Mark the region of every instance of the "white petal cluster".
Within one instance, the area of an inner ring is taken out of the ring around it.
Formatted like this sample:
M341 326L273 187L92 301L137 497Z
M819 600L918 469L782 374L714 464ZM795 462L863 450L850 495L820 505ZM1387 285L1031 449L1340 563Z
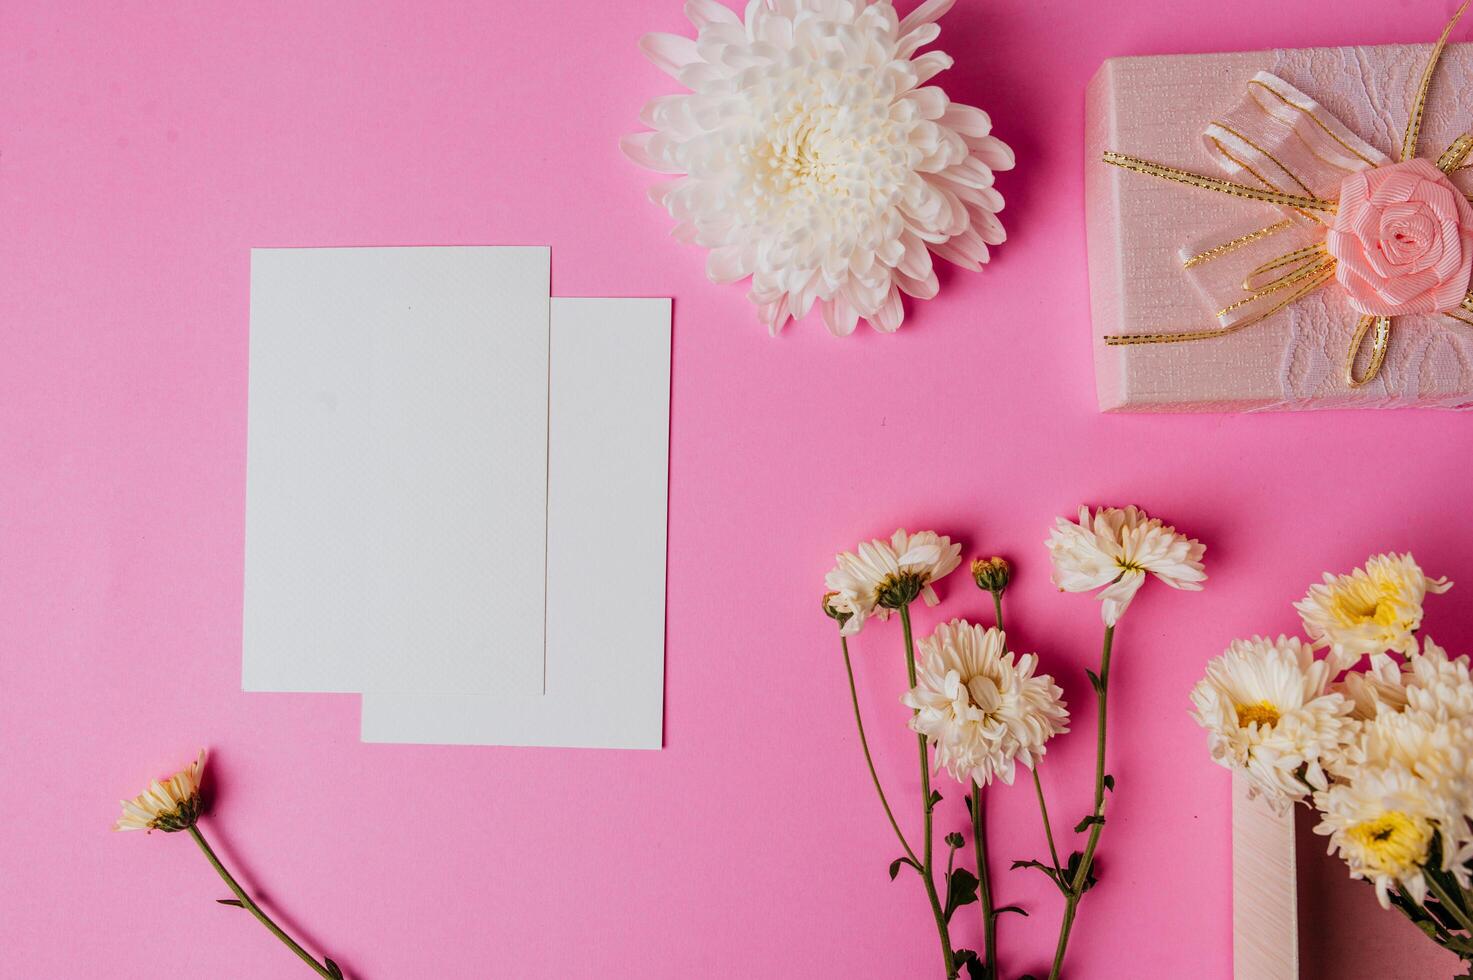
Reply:
M901 700L916 712L909 725L935 746L935 764L965 784L987 785L996 777L1011 785L1018 763L1031 768L1044 755L1048 739L1067 730L1068 714L1061 691L1049 675L1035 674L1038 658L1033 654L1016 655L1007 650L1004 632L953 619L920 643L916 685Z
M1327 789L1326 767L1334 763L1355 736L1351 702L1337 692L1328 691L1329 664L1314 657L1313 648L1295 638L1281 636L1275 640L1260 637L1233 641L1223 654L1209 662L1205 676L1191 692L1195 719L1208 733L1210 755L1220 765L1247 775L1254 795L1262 794L1281 812L1314 789Z
M961 545L931 531L910 534L901 528L887 541L876 539L859 544L855 552L843 552L836 556L835 566L825 577L826 587L832 594L824 598L829 607L848 616L842 621L841 633L848 636L857 633L872 614L883 620L894 610L918 597L931 606L938 602L932 583L950 573L960 562Z
M1473 681L1468 656L1453 657L1429 638L1417 641L1426 593L1446 592L1451 583L1427 579L1411 555L1377 555L1347 576L1326 575L1296 606L1315 645L1291 639L1239 641L1212 663L1192 694L1196 718L1208 731L1213 759L1242 772L1281 810L1308 794L1321 819L1315 830L1347 864L1352 877L1373 882L1381 905L1423 903L1445 874L1447 890L1473 887ZM1337 677L1369 653L1368 665ZM1324 659L1315 659L1314 647L1329 647Z
M146 791L133 799L121 801L122 812L113 829L120 831L152 830L157 829L167 832L181 831L195 823L201 809L200 790L205 761L205 753L202 749L197 760L163 781L154 780Z
M683 175L654 188L650 196L676 220L675 237L710 250L706 274L715 282L751 279L749 296L772 333L817 305L833 334L849 334L861 316L879 331L895 331L904 318L901 294L927 300L939 291L932 255L978 270L1006 235L996 216L1005 203L994 187L994 171L1011 169L1015 154L991 133L989 116L977 108L951 102L942 89L925 83L954 62L943 52L916 53L940 35L936 22L954 0L928 0L902 21L889 0L750 0L742 18L716 0L687 0L686 12L698 35L650 34L641 41L646 55L691 92L656 98L645 107L641 120L653 130L626 136L620 145L632 160L656 172Z
M1331 687L1345 696L1355 706L1351 716L1360 722L1376 717L1384 705L1387 710L1400 711L1407 705L1407 696L1402 677L1403 667L1390 654L1378 653L1371 656L1365 671L1351 671Z
M1308 634L1319 646L1327 646L1351 661L1366 654L1394 651L1406 654L1416 649L1415 633L1420 627L1423 615L1423 600L1428 592L1441 593L1452 587L1446 579L1429 579L1410 554L1391 554L1376 555L1347 575L1324 574L1322 583L1311 586L1303 600L1295 604Z
M1473 698L1468 656L1453 658L1429 638L1394 673L1383 664L1373 666L1374 710L1359 728L1357 742L1334 769L1335 785L1325 794L1316 796L1316 805L1326 813L1319 832L1331 836L1331 848L1347 860L1354 876L1375 880L1383 906L1389 902L1387 890L1398 885L1419 904L1424 886L1421 871L1434 836L1442 856L1441 866L1466 886L1473 882L1467 863L1473 856ZM1416 858L1397 848L1396 829L1408 840L1427 838Z
M1048 541L1054 584L1063 591L1083 592L1101 589L1102 615L1107 626L1115 626L1149 573L1175 589L1200 590L1206 578L1202 563L1205 546L1133 506L1124 508L1099 508L1092 516L1088 507L1081 507L1078 524L1059 517Z

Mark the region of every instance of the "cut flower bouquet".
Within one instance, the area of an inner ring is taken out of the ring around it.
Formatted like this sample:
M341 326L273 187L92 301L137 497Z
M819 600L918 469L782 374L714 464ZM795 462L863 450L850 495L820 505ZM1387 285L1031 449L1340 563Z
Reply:
M839 555L826 580L823 609L836 622L862 751L883 810L903 853L888 865L892 881L904 871L917 876L937 929L945 976L998 980L998 921L1005 913L1029 914L1017 906L996 906L992 882L985 807L996 782L1013 785L1020 766L1029 770L1048 846L1047 859L1012 861L1012 869L1038 870L1058 888L1064 903L1049 978L1059 978L1081 897L1096 883L1095 858L1106 821L1106 797L1116 786L1106 767L1106 706L1115 629L1139 589L1151 575L1175 589L1198 590L1205 579L1202 545L1134 507L1081 509L1078 523L1059 518L1047 541L1054 585L1067 592L1099 592L1104 631L1098 671L1086 671L1096 696L1096 759L1091 810L1072 828L1085 842L1062 858L1038 769L1052 737L1067 732L1070 718L1062 690L1050 675L1040 672L1037 654L1013 652L1004 629L1003 597L1011 582L1011 565L1000 556L972 561L973 582L992 597L993 626L953 618L917 643L909 609L914 602L939 603L933 584L961 565L961 545L935 533L898 531L888 540L872 540ZM876 772L859 706L849 640L874 620L885 620L899 614L909 687L900 698L912 711L909 726L916 735L921 791L919 840L903 828ZM944 794L932 788L932 775L942 770L962 784L972 833L973 871L956 861L967 841L961 833L947 834L944 871L935 853L933 826ZM954 941L959 908L979 904L982 949L959 948Z
M1315 833L1328 837L1329 851L1344 859L1351 877L1371 883L1383 908L1395 908L1431 939L1473 965L1473 687L1468 656L1451 657L1429 637L1419 637L1425 596L1448 591L1450 581L1428 578L1411 555L1384 554L1345 575L1327 575L1296 604L1309 641L1285 636L1232 641L1226 652L1212 661L1191 695L1195 719L1207 732L1211 758L1248 779L1251 793L1282 813L1298 803L1314 808L1319 818Z

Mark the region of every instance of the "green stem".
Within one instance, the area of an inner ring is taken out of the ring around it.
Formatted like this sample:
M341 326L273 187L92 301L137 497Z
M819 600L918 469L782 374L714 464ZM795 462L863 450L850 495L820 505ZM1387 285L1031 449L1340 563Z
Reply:
M339 980L338 976L316 960L265 914L236 881L215 854L195 824L187 829L210 863L225 882L240 903L274 935L290 948L299 958L312 967L317 974L329 980Z
M992 596L994 604L996 629L1000 630L1004 630L1001 597L1001 593L997 591L992 591Z
M911 862L919 868L920 862L901 830L890 806L874 765L862 720L850 655L847 644L847 637L841 636L841 643L856 724L861 745L867 766L884 811L895 834Z
M984 929L985 976L994 980L999 976L996 958L997 943L996 936L996 915L992 896L983 798L984 788L974 781L972 814L973 837L976 857L979 898Z
M1473 921L1462 907L1460 902L1455 901L1439 880L1438 876L1432 873L1428 873L1423 876L1430 888L1444 908L1448 910L1469 933L1473 936Z
M1434 941L1445 948L1450 948L1448 944L1453 941L1453 936L1449 931L1434 915L1428 914L1425 919L1420 920L1414 917L1408 907L1416 905L1406 894L1404 890L1398 887L1394 890L1400 900L1392 904L1409 921L1420 928L1420 922L1429 922L1436 934Z
M1097 690L1097 732L1095 788L1093 816L1097 818L1090 826L1088 841L1079 866L1069 886L1065 913L1062 920L1049 980L1058 980L1077 907L1090 872L1103 825L1106 738L1107 726L1106 712L1109 671L1113 640L1114 626L1106 626L1104 633Z
M923 825L924 829L922 875L939 935L947 978L954 978L958 976L946 918L935 887L933 865L933 823L929 760L925 735L917 733L921 785L923 797ZM902 625L909 681L912 689L917 685L917 670L913 635L908 605L902 605L899 610Z
M1036 762L1031 771L1037 799L1052 861L1055 871L1062 874L1062 870L1052 830L1038 768L1040 763Z

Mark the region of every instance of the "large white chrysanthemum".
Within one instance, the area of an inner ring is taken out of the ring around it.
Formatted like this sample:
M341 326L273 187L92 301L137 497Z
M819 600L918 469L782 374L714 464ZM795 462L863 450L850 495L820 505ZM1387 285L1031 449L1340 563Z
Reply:
M1222 655L1209 662L1204 679L1197 684L1191 695L1196 720L1208 733L1210 754L1219 765L1248 775L1255 795L1262 793L1281 812L1311 789L1325 789L1328 785L1324 767L1335 762L1356 734L1356 724L1348 717L1353 705L1340 694L1327 691L1329 664L1314 658L1313 648L1297 639L1280 636L1276 641L1261 637L1233 641Z
M1087 507L1081 507L1078 524L1059 517L1048 541L1054 584L1063 591L1084 592L1104 587L1100 595L1104 622L1114 627L1149 573L1175 589L1200 590L1206 578L1202 563L1205 547L1133 506L1122 508L1099 508L1092 517Z
M923 84L953 62L944 52L915 53L940 34L936 22L954 0L928 0L902 21L888 0L749 0L744 20L716 0L687 0L686 13L697 29L697 38L651 33L640 43L653 62L692 91L653 99L640 117L653 130L624 137L623 151L636 162L658 172L685 175L655 187L650 196L676 219L675 237L710 250L706 273L715 282L752 279L749 297L759 307L759 317L774 333L818 304L832 333L849 334L861 316L886 333L899 328L904 315L900 293L926 300L939 290L931 255L977 270L1006 235L996 216L1005 202L993 186L994 171L1012 168L1014 152L990 133L990 118L979 109L951 102L941 88Z
M1323 574L1324 583L1311 586L1304 599L1295 604L1309 636L1320 646L1328 646L1351 660L1365 654L1393 651L1409 654L1416 649L1415 633L1423 619L1423 601L1427 592L1444 593L1453 585L1445 579L1428 579L1410 554L1393 554L1376 555L1347 575Z
M1362 770L1353 782L1339 782L1325 791L1315 793L1314 802L1322 817L1314 832L1330 837L1329 853L1339 853L1348 866L1352 877L1374 882L1380 904L1389 909L1391 888L1397 887L1418 905L1424 901L1427 887L1423 872L1443 813L1439 802L1427 793L1427 785L1402 764L1396 763Z
M943 767L962 783L987 785L996 777L1011 785L1017 763L1031 767L1044 755L1048 739L1067 730L1068 714L1060 689L1049 675L1034 675L1038 658L1033 654L1016 655L1007 651L1004 632L956 620L942 625L920 644L916 686L902 697L902 702L916 711L909 725L935 746L937 768Z
M931 584L956 568L960 561L960 545L929 531L910 534L900 528L888 542L877 539L861 543L854 552L844 552L836 556L836 565L825 577L826 586L835 596L825 601L833 608L849 615L840 623L843 635L857 634L870 614L885 619L893 611L920 597L930 606L939 601Z

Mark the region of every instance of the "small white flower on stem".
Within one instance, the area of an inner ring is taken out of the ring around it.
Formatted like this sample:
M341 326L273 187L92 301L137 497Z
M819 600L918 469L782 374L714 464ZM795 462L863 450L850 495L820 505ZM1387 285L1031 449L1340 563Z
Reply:
M876 539L860 544L854 552L837 554L835 567L825 576L826 587L836 596L825 599L826 605L850 614L840 628L844 635L857 634L870 614L885 620L890 613L921 597L928 605L935 605L938 599L931 585L959 566L961 546L931 531L909 534L901 528L887 541Z
M201 811L200 788L206 755L201 749L197 760L163 781L154 780L146 791L133 799L121 801L122 814L113 828L118 831L159 830L172 833L184 830L196 824Z
M1081 507L1078 524L1059 517L1046 543L1050 553L1053 584L1066 592L1086 592L1101 588L1102 614L1106 626L1116 625L1149 573L1175 589L1201 590L1206 577L1202 563L1205 546L1133 506L1122 508L1099 508L1092 516L1088 507Z

